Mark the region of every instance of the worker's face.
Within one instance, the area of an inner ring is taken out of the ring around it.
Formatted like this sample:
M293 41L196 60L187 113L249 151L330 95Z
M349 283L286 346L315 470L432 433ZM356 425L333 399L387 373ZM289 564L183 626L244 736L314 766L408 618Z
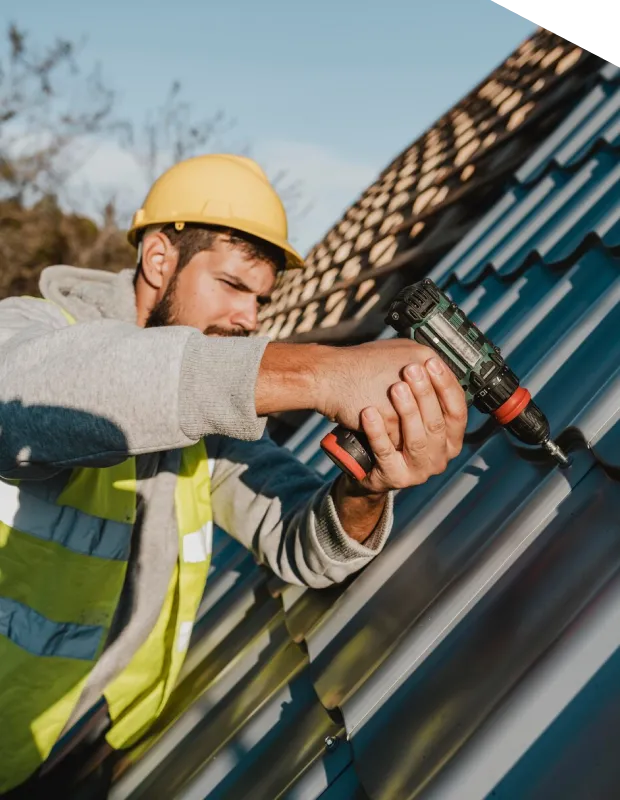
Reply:
M218 239L211 250L198 253L178 272L174 263L164 273L164 280L156 293L155 302L146 320L146 327L181 325L194 327L208 335L234 335L247 336L257 328L259 305L268 302L275 282L275 269L270 263L253 259L224 239Z

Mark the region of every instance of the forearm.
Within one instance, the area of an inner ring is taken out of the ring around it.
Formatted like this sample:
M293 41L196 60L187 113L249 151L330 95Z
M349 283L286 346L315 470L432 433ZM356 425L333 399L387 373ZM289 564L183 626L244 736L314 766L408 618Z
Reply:
M298 461L289 451L277 446L267 438L251 443L215 437L207 439L207 451L215 466L212 481L212 498L215 522L254 553L257 558L286 582L320 589L342 581L365 566L382 550L392 526L392 504L389 495L374 525L374 534L363 543L350 536L339 517L331 491L332 487L315 472Z

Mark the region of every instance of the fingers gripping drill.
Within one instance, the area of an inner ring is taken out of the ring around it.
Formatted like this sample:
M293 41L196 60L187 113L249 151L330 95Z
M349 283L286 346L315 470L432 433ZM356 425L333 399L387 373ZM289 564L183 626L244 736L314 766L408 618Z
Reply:
M524 444L541 446L564 468L571 462L563 451L551 440L549 424L545 416L532 399L529 391L519 385L519 380L502 358L500 351L429 278L404 288L396 297L389 308L386 320L403 338L410 338L433 349L451 369L458 379L465 393L468 408L473 404L478 410L494 417L501 425ZM364 433L351 431L342 426L338 426L321 441L322 449L341 469L360 481L371 471L375 460Z

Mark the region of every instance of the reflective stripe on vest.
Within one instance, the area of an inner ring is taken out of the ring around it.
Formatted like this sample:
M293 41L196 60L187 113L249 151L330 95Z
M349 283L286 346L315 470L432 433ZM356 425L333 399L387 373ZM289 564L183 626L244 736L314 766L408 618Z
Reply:
M126 668L104 692L113 724L106 737L109 743L117 749L131 745L145 733L162 710L175 684L184 661L195 619L205 588L211 556L212 542L212 522L208 460L204 441L183 450L180 470L175 492L175 503L179 536L179 557L161 613L154 629ZM148 692L143 691L145 685L151 687Z
M137 488L135 459L130 457L117 466L99 469L81 468L73 470L66 484L54 502L42 499L18 481L0 481L0 720L0 793L20 784L45 760L73 712L94 665L103 648L124 584L136 509ZM125 669L105 690L113 723L107 739L117 748L131 743L147 730L161 711L181 670L209 568L212 530L208 462L203 440L181 451L181 465L175 493L180 555L154 629Z

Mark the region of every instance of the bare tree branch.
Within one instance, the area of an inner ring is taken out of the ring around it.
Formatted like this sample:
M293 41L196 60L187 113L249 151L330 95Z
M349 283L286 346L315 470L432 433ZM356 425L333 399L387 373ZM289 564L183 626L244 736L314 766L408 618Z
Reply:
M84 137L104 132L113 107L114 93L105 86L98 68L83 76L76 59L78 47L67 39L58 39L40 53L31 45L25 33L12 23L6 33L6 48L0 51L0 196L33 202L46 193L56 192L79 165Z

